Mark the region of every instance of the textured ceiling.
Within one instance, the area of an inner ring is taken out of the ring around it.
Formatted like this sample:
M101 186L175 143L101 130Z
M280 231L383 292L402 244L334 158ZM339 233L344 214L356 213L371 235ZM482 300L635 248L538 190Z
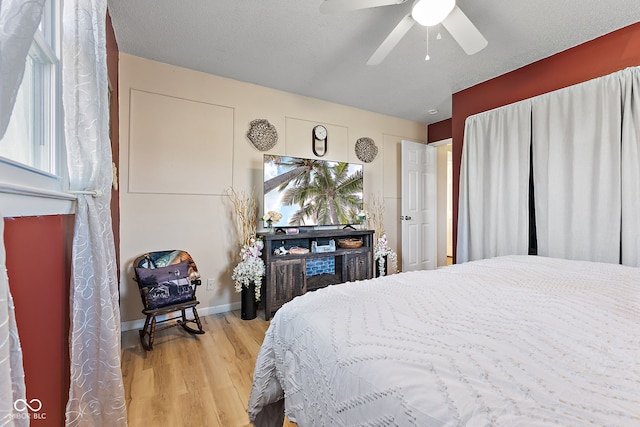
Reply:
M368 66L366 61L402 17L410 11L413 2L325 16L319 12L320 0L109 0L108 4L120 51L144 58L384 114L429 124L451 117L451 94L623 27L640 21L640 2L632 0L457 0L458 5L488 40L488 47L473 56L467 56L441 25L428 28L430 61L424 60L427 49L427 28L415 25L380 65ZM428 114L430 109L438 109L438 114Z

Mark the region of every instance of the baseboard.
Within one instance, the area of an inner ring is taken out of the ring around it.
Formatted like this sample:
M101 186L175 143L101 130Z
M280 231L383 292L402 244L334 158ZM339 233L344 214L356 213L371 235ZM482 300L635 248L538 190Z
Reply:
M240 302L235 302L237 303L225 304L216 306L204 307L205 308L198 307L197 311L200 317L209 315L229 312L234 310L238 310L242 307ZM121 332L132 330L139 330L144 327L145 319L138 319L121 323ZM158 316L157 319L158 321L163 320L167 318L167 316Z

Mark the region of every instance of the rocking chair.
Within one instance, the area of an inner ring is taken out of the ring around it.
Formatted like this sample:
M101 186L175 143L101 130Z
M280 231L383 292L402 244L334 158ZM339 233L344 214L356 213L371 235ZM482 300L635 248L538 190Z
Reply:
M200 276L193 260L187 252L179 250L150 252L139 257L133 263L135 275L134 279L138 285L144 308L142 312L146 317L144 328L139 331L141 343L145 350L152 350L156 331L159 331L180 325L188 332L192 334L205 334L195 306L199 303L195 295L196 289L201 283ZM186 312L190 308L194 318L188 319ZM180 311L181 315L169 317L172 313ZM156 320L159 315L167 315L161 320ZM161 327L156 329L156 324L166 324ZM188 325L193 322L197 328Z

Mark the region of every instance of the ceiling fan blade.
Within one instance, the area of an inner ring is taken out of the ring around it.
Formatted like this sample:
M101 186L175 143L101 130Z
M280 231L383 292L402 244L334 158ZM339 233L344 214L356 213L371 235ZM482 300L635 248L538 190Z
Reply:
M484 49L488 44L487 40L484 37L458 6L455 6L451 13L445 19L442 24L468 55L472 55Z
M367 62L367 65L376 65L382 62L390 52L411 28L416 21L408 14L403 18L385 39L372 55Z
M320 6L320 12L326 14L330 14L377 7L404 3L408 0L324 0Z

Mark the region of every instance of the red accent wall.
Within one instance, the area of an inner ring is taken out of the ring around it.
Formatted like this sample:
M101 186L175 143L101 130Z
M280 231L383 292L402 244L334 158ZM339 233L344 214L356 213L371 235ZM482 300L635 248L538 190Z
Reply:
M452 118L445 120L428 125L427 130L427 134L428 138L427 142L430 143L439 141L453 137L452 136Z
M9 286L14 300L17 325L22 347L27 399L39 399L43 403L39 415L46 414L46 419L31 419L31 426L64 426L65 410L69 388L69 350L68 346L69 324L69 296L71 253L74 221L74 215L52 215L54 216L5 218L5 243Z
M118 64L119 52L115 35L109 13L107 11L106 24L106 41L107 57L108 79L110 88L110 134L112 154L112 160L115 164L119 175L119 117ZM111 214L116 256L116 265L120 265L120 215L119 192L119 185L117 190L112 188L111 195ZM118 269L118 279L120 274Z
M459 182L459 178L465 120L468 116L583 82L615 72L631 66L640 66L640 23L637 23L552 56L454 94L452 100L453 204L453 224L454 260L456 253Z

